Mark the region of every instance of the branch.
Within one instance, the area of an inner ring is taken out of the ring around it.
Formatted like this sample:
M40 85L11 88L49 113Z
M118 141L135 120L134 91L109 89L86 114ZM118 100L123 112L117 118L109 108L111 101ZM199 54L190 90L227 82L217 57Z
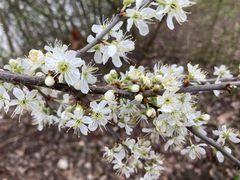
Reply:
M43 77L30 76L28 75L17 74L5 71L0 71L0 80L10 83L15 84L21 84L27 86L37 86L42 87L49 88L60 91L70 93L75 95L79 95L82 94L81 91L75 89L65 84L57 83L53 86L49 87L45 85L45 78ZM229 87L232 86L240 87L240 81L234 81L232 82L225 82L218 84L212 84L200 85L185 87L183 87L177 92L181 93L185 93L187 92L192 93L209 91L218 90L229 90ZM91 85L89 94L103 94L109 90L114 90L116 95L117 95L124 98L133 99L135 95L135 93L130 92L126 90L119 89L115 87L111 86L101 86ZM151 90L147 90L143 92L142 93L144 97L150 97L163 94L165 90L161 90L157 92L155 92Z
M217 149L219 151L229 159L235 163L239 168L240 166L240 161L235 157L229 153L224 149L223 150L222 146L215 142L213 139L209 138L206 136L200 133L196 128L190 127L187 129L193 134L199 138L203 141Z
M78 53L80 56L84 54L97 44L102 40L104 36L108 34L114 26L122 20L126 19L126 17L122 16L120 16L119 14L115 16L107 27L90 43L80 50ZM143 7L147 5L153 1L154 0L145 0L145 1L142 6Z
M234 77L230 78L221 78L219 79L215 78L211 78L204 81L201 81L201 84L211 83L215 83L217 80L221 82L235 81L240 80L240 78L238 77ZM190 81L193 82L198 83L195 81Z

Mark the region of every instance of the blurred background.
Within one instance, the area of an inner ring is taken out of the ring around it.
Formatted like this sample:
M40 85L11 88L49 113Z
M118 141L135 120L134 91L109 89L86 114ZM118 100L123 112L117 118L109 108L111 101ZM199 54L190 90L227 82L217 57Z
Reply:
M40 133L31 125L29 117L21 118L21 123L17 119L11 120L9 116L2 113L0 120L0 179L110 179L124 179L115 175L111 166L102 158L101 147L115 143L103 132L99 132L86 137L77 138L73 133L58 132L56 127L47 128ZM130 63L152 67L158 61L170 64L175 63L185 65L189 62L196 64L211 72L216 65L225 64L236 71L240 62L240 0L198 0L196 5L188 9L190 13L188 17L189 21L181 25L177 25L174 31L169 30L164 21L151 26L151 33L146 37L140 37L135 29L132 33L137 43L137 48L131 55L132 60ZM70 44L71 49L79 49L86 45L86 38L91 32L92 24L101 22L108 17L109 18L116 14L121 6L122 0L5 0L0 0L0 62L1 66L11 58L27 55L30 49L42 49L48 43L52 43L57 39L66 44ZM192 179L193 175L197 179L237 179L239 173L232 164L228 161L220 165L209 151L206 158L192 162L174 152L169 153L162 152L166 154L165 164L166 168L161 179ZM209 131L220 124L227 123L234 127L239 129L240 115L240 109L239 94L230 95L226 93L218 99L210 93L200 95L200 108L213 116L208 127ZM239 145L235 145L235 154L240 159ZM103 70L108 71L112 66L110 60ZM91 55L86 55L85 60L91 60ZM159 145L155 147L161 152L163 148ZM121 70L126 70L127 64ZM61 163L68 166L61 166Z

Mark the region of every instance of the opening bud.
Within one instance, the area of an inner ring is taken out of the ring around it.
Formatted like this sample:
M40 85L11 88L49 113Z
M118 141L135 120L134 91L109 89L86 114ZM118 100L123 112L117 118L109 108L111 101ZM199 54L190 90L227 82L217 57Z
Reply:
M108 90L104 95L104 99L108 101L111 101L115 99L114 91L112 90Z
M141 102L143 99L143 95L142 94L138 94L135 96L135 100L139 102Z
M135 92L135 93L140 91L140 86L136 84L132 85L130 88L131 92Z
M157 117L156 116L156 110L153 108L149 108L146 113L147 116L151 118Z
M53 77L49 75L45 78L45 82L46 86L50 87L54 85L55 83L55 81Z

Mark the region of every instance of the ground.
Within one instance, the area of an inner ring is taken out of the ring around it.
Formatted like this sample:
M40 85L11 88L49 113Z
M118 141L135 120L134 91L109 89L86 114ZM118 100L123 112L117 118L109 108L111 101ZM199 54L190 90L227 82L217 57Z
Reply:
M106 162L102 157L102 148L106 145L111 145L115 142L105 133L100 131L87 137L78 137L71 132L59 132L56 126L47 128L42 131L38 131L35 126L32 126L28 116L26 115L20 119L12 119L7 115L4 114L0 120L0 179L4 179L8 180L15 179L27 179L31 180L52 179L63 180L67 179L71 180L80 179L98 179L102 180L109 179L124 179L123 177L117 176L113 170L111 165ZM195 179L230 179L237 178L237 171L232 162L227 160L222 164L218 163L216 159L209 149L205 158L199 160L191 161L185 157L183 157L177 152L171 152L165 153L160 143L156 148L166 155L164 163L166 167L160 179L181 179L185 180L194 178ZM234 127L239 129L239 120L240 107L238 99L240 95L230 95L226 93L222 96L218 98L213 97L210 93L200 95L200 105L202 109L212 115L208 130L215 129L217 124L227 123ZM234 145L234 154L240 159L239 145ZM59 164L59 161L65 162L64 167ZM139 175L131 178L134 179L139 179Z

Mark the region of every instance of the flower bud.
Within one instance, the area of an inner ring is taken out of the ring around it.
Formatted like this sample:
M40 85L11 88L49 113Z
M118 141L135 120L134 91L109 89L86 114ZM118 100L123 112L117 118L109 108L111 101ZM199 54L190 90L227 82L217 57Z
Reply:
M84 111L81 105L79 104L77 104L75 108L76 111L80 111L83 112Z
M159 82L157 83L161 82L162 76L163 75L156 75L154 78L156 82Z
M129 79L133 81L137 81L139 78L136 73L129 73L128 76Z
M154 108L149 108L146 113L147 116L151 118L157 117L156 116L156 112Z
M115 96L113 90L108 90L104 95L104 99L108 101L111 101L115 99Z
M45 75L45 74L41 72L37 72L35 76L40 77L44 77Z
M131 92L135 92L133 93L139 92L140 88L140 86L136 84L132 85L130 88Z
M44 59L44 55L41 51L33 49L31 50L30 50L28 58L33 62L38 62L43 60Z
M110 73L111 77L115 79L118 77L118 74L116 70L111 70Z
M157 84L156 83L153 87L153 91L156 92L160 91L161 90L161 86Z
M152 84L151 80L147 77L145 77L144 79L143 77L143 82L145 86L145 87L149 88L153 85Z
M135 96L135 100L139 102L141 102L143 99L143 95L142 94L138 94Z
M12 67L16 67L18 63L17 64L17 60L13 59L10 59L9 61L9 65Z
M112 82L111 81L110 78L111 80L111 75L110 74L106 74L105 76L104 74L104 80L108 83Z
M55 81L53 77L49 75L45 78L45 82L46 86L49 86L50 87L54 85L55 83Z
M206 121L210 120L210 115L208 114L203 114L202 117L202 119Z

